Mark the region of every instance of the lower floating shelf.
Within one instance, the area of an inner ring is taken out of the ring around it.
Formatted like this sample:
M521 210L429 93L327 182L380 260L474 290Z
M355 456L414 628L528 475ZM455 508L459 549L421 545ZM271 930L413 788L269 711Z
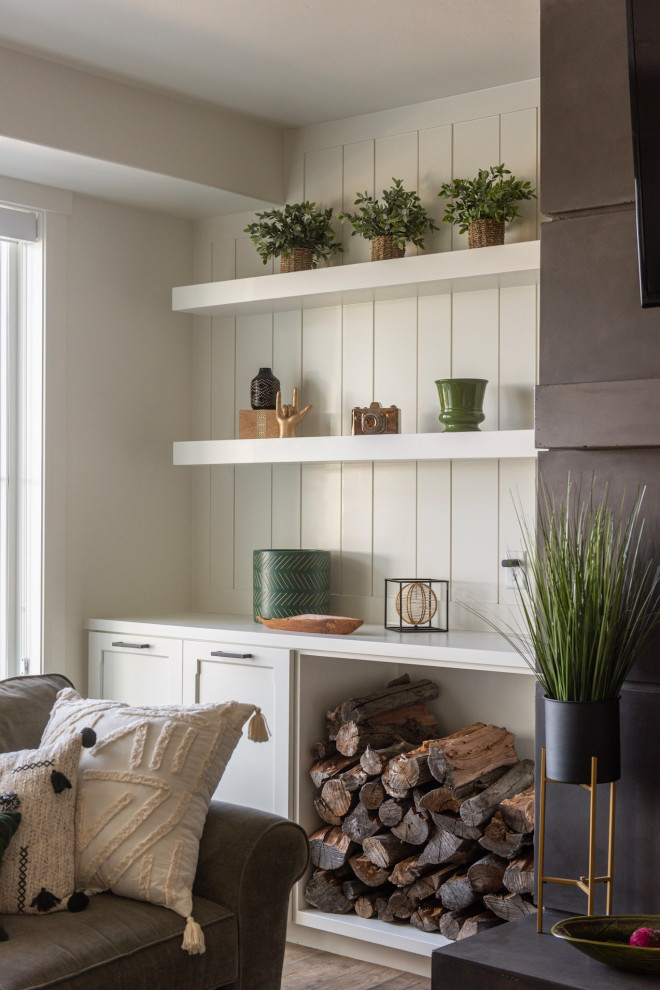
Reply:
M361 918L354 914L344 915L327 913L311 908L295 910L293 919L296 924L335 934L363 940L390 948L414 953L418 955L429 957L435 948L451 944L450 940L437 933L425 933L404 922L400 924Z
M240 439L174 442L174 465L250 464L263 463L315 463L369 461L413 461L436 460L533 458L537 456L533 430L506 430L453 433L393 434L369 436L334 436L263 439L252 440Z

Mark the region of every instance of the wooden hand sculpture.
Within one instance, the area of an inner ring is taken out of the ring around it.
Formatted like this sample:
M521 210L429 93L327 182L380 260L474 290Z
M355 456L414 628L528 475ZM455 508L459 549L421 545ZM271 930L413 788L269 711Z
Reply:
M298 409L298 392L297 388L293 388L293 395L292 404L286 404L282 407L281 398L281 391L277 391L276 402L276 416L279 426L279 434L281 438L286 437L294 437L297 424L308 414L313 405L308 405L300 411Z

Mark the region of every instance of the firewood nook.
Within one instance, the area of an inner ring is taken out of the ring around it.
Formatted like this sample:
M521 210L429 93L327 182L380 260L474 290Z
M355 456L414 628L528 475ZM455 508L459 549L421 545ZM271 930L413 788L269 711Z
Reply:
M517 759L513 734L503 727L477 722L445 735L428 705L441 692L431 679L412 680L406 673L375 692L340 703L326 714L327 737L311 746L313 762L308 773L316 789L314 808L324 824L309 836L313 871L305 887L304 900L322 912L342 915L352 912L364 919L410 924L422 932L436 932L450 940L461 940L486 929L535 912L533 898L534 761Z

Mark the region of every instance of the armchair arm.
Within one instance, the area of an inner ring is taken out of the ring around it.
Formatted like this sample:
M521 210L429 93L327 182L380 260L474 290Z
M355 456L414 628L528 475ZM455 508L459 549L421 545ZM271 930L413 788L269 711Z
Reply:
M242 990L279 990L284 953L289 896L293 885L307 867L309 849L306 834L300 826L276 815L226 803L213 801L210 807L201 841L194 893L221 904L236 914L239 943L239 976L236 986Z

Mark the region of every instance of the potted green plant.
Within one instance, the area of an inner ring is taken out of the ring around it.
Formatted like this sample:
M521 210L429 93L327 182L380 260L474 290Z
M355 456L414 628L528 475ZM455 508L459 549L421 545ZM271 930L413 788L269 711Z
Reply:
M449 200L442 220L458 226L461 233L468 232L469 248L504 244L504 224L519 216L518 202L536 198L536 194L529 181L519 180L502 163L477 172L477 176L470 179L459 178L443 184L438 195Z
M334 241L335 233L332 226L333 208L324 210L317 208L314 202L305 201L298 203L285 205L283 209L275 209L256 213L257 220L243 229L249 235L264 263L273 257L281 256L281 272L288 272L316 268L320 260L328 260L332 253L343 251L342 244Z
M619 699L622 685L660 619L660 571L642 549L643 522L640 517L644 488L640 489L629 511L610 507L608 485L601 499L596 498L593 479L586 495L569 478L564 499L559 505L545 485L540 484L537 533L517 508L525 557L516 585L521 613L521 629L491 618L471 606L466 606L497 630L530 667L544 691L547 777L570 783L589 783L591 756L598 756L598 782L612 781L619 778Z
M403 189L403 180L393 178L393 186L382 191L382 203L366 192L357 194L354 203L359 209L354 213L342 212L337 215L342 223L348 220L353 228L352 235L359 234L371 242L371 261L403 257L406 243L410 242L423 249L425 231L439 229L431 217L426 212L417 193Z

